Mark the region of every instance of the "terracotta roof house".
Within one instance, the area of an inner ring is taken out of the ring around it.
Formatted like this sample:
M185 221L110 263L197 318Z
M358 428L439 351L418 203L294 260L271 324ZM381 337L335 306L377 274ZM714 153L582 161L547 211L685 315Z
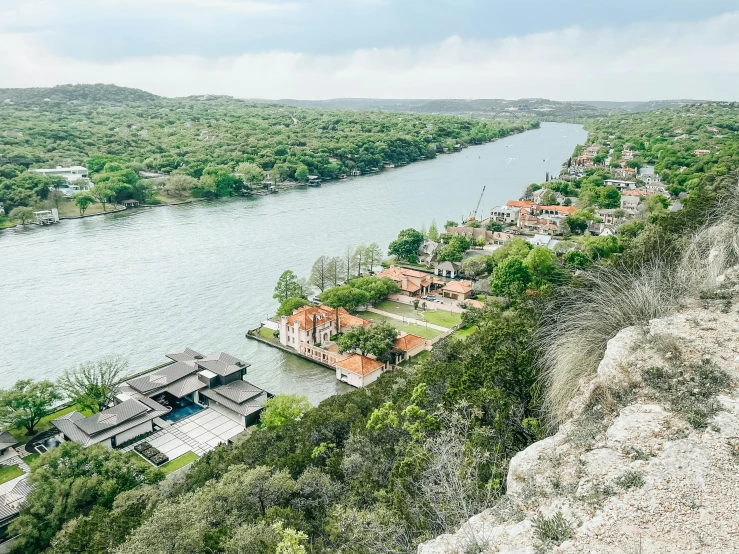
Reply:
M77 411L73 411L50 422L64 435L66 440L74 441L86 447L95 444L101 444L112 448L138 436L153 431L153 420L168 413L168 409L161 405L157 408L132 398L93 415L86 417Z
M335 363L336 373L336 378L341 381L358 388L364 387L377 380L387 366L380 361L358 354L353 354Z
M409 359L426 349L426 340L416 335L406 333L398 338L395 342L393 346L395 353L395 362L396 364Z
M448 298L458 300L465 300L471 296L472 292L472 283L469 281L452 281L447 283L442 290L442 295Z
M282 316L279 323L279 338L282 345L290 347L301 353L301 347L306 345L311 346L330 342L331 337L348 329L360 326L368 327L372 322L353 315L340 306L338 310L325 306L305 306L295 310L291 316ZM337 310L338 312L338 328L337 325Z
M414 270L396 266L392 266L377 274L377 277L386 277L395 281L399 288L401 293L410 296L422 296L428 294L432 285L432 280L430 275L424 272Z

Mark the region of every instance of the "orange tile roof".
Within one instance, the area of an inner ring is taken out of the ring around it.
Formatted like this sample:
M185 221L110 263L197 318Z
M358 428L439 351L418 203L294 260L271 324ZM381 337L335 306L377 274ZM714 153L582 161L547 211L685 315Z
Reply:
M297 321L300 328L304 330L308 330L313 329L313 317L316 316L316 322L319 326L326 323L330 323L335 314L333 309L323 306L304 306L293 311L293 314L287 318L287 324L292 327Z
M469 299L465 301L467 305L476 308L482 308L484 307L484 303L480 301L472 299Z
M531 201L524 201L510 200L507 202L507 206L511 207L515 207L526 208L531 207L535 205L535 203Z
M420 271L398 267L399 266L392 266L377 274L377 277L388 277L394 280L402 280L403 277L409 277L424 278L428 276L428 274Z
M563 214L569 215L578 210L575 206L569 206L553 205L551 206L537 206L536 208L539 210L545 210L556 211Z
M362 326L366 327L370 326L372 322L362 318L353 315L348 313L344 308L339 308L339 315L340 325L342 329Z
M450 292L461 293L467 293L471 292L472 288L472 283L469 281L451 281L442 289Z
M395 340L394 347L395 348L406 352L412 350L417 347L426 342L423 338L416 335L411 334L407 334Z
M366 376L383 367L383 363L359 354L355 354L336 362L336 365L343 369L362 376Z

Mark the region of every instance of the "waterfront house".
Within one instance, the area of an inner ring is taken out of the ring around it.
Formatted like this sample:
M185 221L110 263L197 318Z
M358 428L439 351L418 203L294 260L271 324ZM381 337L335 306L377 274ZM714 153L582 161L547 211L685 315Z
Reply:
M611 179L605 179L604 182L604 186L612 186L617 188L621 190L631 189L632 190L636 188L636 182L623 180Z
M426 265L428 268L432 264L436 257L436 251L440 244L437 242L427 238L423 242L417 251L417 255L419 263Z
M13 435L6 431L2 431L0 434L0 461L4 460L5 458L17 455L13 447L19 442L13 437Z
M50 169L32 169L29 171L45 175L61 177L65 179L70 183L83 179L88 179L88 172L87 168L80 166L74 166L68 167L56 166L56 168Z
M266 391L244 380L236 380L225 385L211 388L206 388L200 391L200 397L207 399L206 404L212 409L245 427L258 423L261 411L269 395Z
M542 199L547 192L550 192L551 189L543 188L533 192L532 196L534 203L541 203ZM564 203L565 199L564 195L558 192L552 191L555 196L556 202L560 205Z
M122 206L123 204L124 208L129 209L139 207L140 203L138 200L130 199L122 201Z
M434 271L435 275L450 278L455 278L459 274L460 264L455 262L452 262L447 260L436 265Z
M472 283L469 281L451 281L444 286L441 291L443 296L455 300L467 300L472 294Z
M341 381L358 388L364 387L376 381L386 368L386 364L374 359L358 354L353 354L335 362L336 378Z
M395 266L391 266L378 274L377 277L381 278L386 277L392 279L399 287L401 294L409 296L422 296L428 294L431 290L433 284L431 276L427 273L415 270Z
M56 208L51 209L53 210L47 210L35 211L34 214L36 223L40 225L47 225L57 223L59 220L58 212Z
M350 171L350 175L356 177L354 176L359 176L361 175L361 171L358 169L354 169Z
M334 335L342 333L348 329L361 326L368 327L371 322L359 317L352 315L342 307L335 309L324 306L304 306L293 311L291 316L281 316L279 324L279 339L281 344L294 349L299 353L303 353L304 348L329 343Z
M20 511L25 505L26 497L33 490L27 479L27 473L16 478L0 484L0 535L6 536L8 524L17 517Z
M63 434L65 439L76 442L86 447L95 444L102 444L107 447L113 448L139 436L153 431L154 419L167 414L167 408L148 398L135 399L129 398L119 404L93 415L86 417L77 411L73 411L51 421L52 425Z
M521 209L520 207L504 206L495 207L491 212L491 218L497 222L510 225L517 225Z
M426 349L426 340L416 335L405 333L398 338L397 338L393 346L393 352L396 364L409 359L418 354Z

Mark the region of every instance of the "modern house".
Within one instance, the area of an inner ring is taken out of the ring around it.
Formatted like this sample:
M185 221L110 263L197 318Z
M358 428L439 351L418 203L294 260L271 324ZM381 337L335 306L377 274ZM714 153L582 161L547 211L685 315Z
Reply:
M88 179L88 172L87 168L80 166L75 166L67 167L57 166L56 168L50 169L31 169L30 171L43 174L45 175L61 177L65 179L70 183L74 182L80 179Z
M553 238L549 235L545 234L537 234L533 237L526 238L527 241L535 247L544 246L552 250L562 241Z
M353 354L335 362L336 374L337 379L358 388L364 387L377 380L382 373L386 368L385 364L377 360L358 354Z
M605 179L604 182L604 186L612 186L617 188L621 190L631 189L632 190L636 188L636 182L623 180L611 179Z
M86 417L77 411L73 411L61 417L51 421L52 425L59 429L66 439L76 442L86 447L95 444L102 444L107 447L113 448L139 436L153 431L153 420L169 413L167 408L150 399L141 399L129 398L119 404L93 415Z
M202 401L211 408L220 413L246 427L255 424L259 421L260 414L265 402L270 395L260 388L244 380L237 380L225 385L201 390L199 394Z
M20 510L24 507L26 498L33 488L28 482L26 474L1 484L0 485L0 536L5 535L8 524L19 514Z
M377 277L386 277L392 279L398 286L401 293L410 296L422 296L429 293L434 283L432 279L428 273L400 267L396 266L391 266L378 274Z
M6 431L2 431L0 434L0 462L7 457L17 455L13 447L19 442L13 437L13 435Z
M435 275L450 278L455 278L459 273L460 268L460 264L455 262L448 261L444 261L436 265L434 271Z
M456 300L467 300L472 294L472 283L469 281L451 281L445 285L441 292L444 297Z
M504 224L517 225L521 207L500 206L495 208L491 212L491 218L497 222Z

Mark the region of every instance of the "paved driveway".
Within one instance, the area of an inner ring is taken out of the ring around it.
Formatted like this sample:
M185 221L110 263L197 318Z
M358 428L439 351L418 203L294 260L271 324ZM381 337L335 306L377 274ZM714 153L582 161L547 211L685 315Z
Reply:
M200 456L213 449L219 444L224 443L238 434L244 431L243 427L232 420L210 408L206 408L187 418L177 422L168 427L157 432L145 440L158 449L172 460L190 451ZM130 445L123 451L132 449L134 445Z

